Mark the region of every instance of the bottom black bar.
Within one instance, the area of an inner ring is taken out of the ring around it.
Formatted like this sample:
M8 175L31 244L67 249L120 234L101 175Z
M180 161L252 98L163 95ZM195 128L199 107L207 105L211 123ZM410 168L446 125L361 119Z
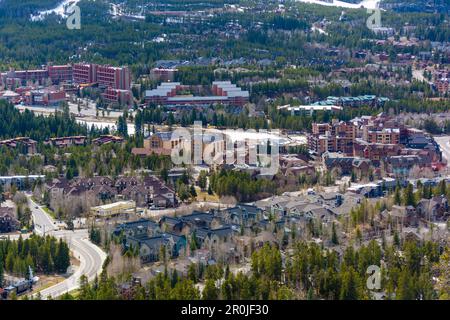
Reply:
M450 301L0 301L0 317L19 315L23 319L28 316L32 318L36 317L46 319L63 319L67 316L83 320L87 317L91 319L121 319L130 320L132 316L140 315L140 319L160 319L164 320L181 319L305 319L312 318L317 319L339 319L341 315L348 319L364 319L376 318L384 320L385 316L399 313L402 317L428 315L432 309L434 313L439 311L448 312Z

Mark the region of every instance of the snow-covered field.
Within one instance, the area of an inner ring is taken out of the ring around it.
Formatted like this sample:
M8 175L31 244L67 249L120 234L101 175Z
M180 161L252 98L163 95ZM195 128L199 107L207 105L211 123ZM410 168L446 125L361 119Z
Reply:
M35 15L31 15L31 21L40 21L44 20L47 16L51 14L55 14L60 16L64 18L68 18L68 14L66 12L67 8L80 2L82 0L62 0L60 4L56 7L52 9L41 11ZM124 12L124 4L117 5L119 4L110 3L111 8L109 13L114 17L125 17L130 19L139 20L145 20L145 16L141 14L137 15L129 14Z
M139 15L128 14L123 12L123 4L121 5L119 5L111 3L111 7L110 14L114 17L125 17L130 19L139 20L145 20L145 16L141 14Z
M49 10L41 11L38 14L31 16L31 20L34 21L40 21L44 19L47 15L54 14L58 15L64 18L69 17L66 13L67 8L73 4L77 4L80 0L64 0L55 8Z
M355 9L359 8L374 9L379 7L379 2L380 4L381 0L362 0L360 3L356 4L346 2L337 0L330 0L329 2L320 0L295 0L297 1L305 3L320 4L318 5L330 6L346 8Z
M295 0L304 3L320 4L318 5L330 6L355 9L359 8L374 9L379 7L380 0L363 0L357 4L350 3L338 0ZM77 4L81 0L63 0L58 6L52 9L41 11L37 14L30 17L32 21L40 21L44 19L47 15L54 14L58 15L64 18L68 18L67 17L66 9L73 4ZM123 13L123 9L120 5L112 4L111 5L110 15L115 16L124 16L129 18L133 18L137 20L142 20L146 17L142 15L135 15L127 14Z
M86 124L89 129L92 125L93 126L99 129L103 129L107 127L111 130L113 130L113 131L117 129L116 123L112 122L102 121L94 121L79 119L75 120L81 124ZM127 125L128 129L128 134L130 135L134 135L135 131L135 125L130 123Z
M317 31L321 34L327 35L328 37L328 33L324 30L321 28L314 26L310 29L313 31Z

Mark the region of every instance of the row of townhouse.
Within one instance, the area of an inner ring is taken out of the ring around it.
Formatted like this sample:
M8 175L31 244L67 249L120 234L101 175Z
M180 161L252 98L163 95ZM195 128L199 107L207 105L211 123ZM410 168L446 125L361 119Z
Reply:
M265 216L271 219L265 219L259 222L260 229L266 232L270 232L276 235L278 239L282 239L282 245L286 244L292 238L298 238L306 240L311 240L310 236L314 229L331 230L333 224L340 225L341 217L346 215L363 201L364 197L360 194L350 193L343 194L337 193L317 193L310 191L307 195L297 196L290 196L286 195L278 196L256 202L255 205L262 209ZM333 246L330 239L323 239L324 245Z
M349 97L340 97L330 96L326 98L326 100L316 102L312 104L317 106L324 105L330 105L344 107L357 107L366 106L379 107L384 105L389 99L385 97L378 97L374 95L361 95L363 96Z
M388 180L349 188L345 194L335 193L314 193L303 196L275 196L270 199L258 201L255 205L262 209L265 214L270 214L276 226L275 230L289 236L294 232L298 236L304 235L313 220L316 225L320 224L325 228L329 228L334 224L339 225L342 218L348 216L352 209L358 206L368 197L378 197L383 195L383 188L391 188L398 183L392 179ZM445 195L419 200L416 206L393 206L389 209L384 210L381 214L376 217L374 222L377 229L390 231L392 227L407 228L416 228L422 224L426 224L430 222L446 222L450 216L448 201ZM272 227L269 223L263 220L260 225L266 224ZM324 245L332 245L329 241L325 241Z
M4 146L8 148L15 149L19 150L20 153L27 154L36 154L37 150L37 141L34 140L28 137L17 137L0 141L0 146ZM71 146L83 146L87 144L88 140L87 136L69 136L67 137L58 137L50 138L44 141L44 145L51 145L59 148L63 148ZM124 142L124 140L122 137L111 135L102 135L97 138L92 139L92 143L96 146L100 146L106 144L112 143L116 143L120 144Z
M389 224L392 224L401 228L406 227L415 228L419 226L421 221L426 223L431 222L446 222L450 216L448 201L444 195L439 196L434 196L429 199L421 199L416 206L408 206L394 205L390 210L385 209L378 218L377 221L382 228L388 228Z
M136 221L121 224L116 227L113 233L116 237L120 237L124 249L137 248L141 259L144 263L157 261L160 259L161 247L165 249L168 257L176 258L187 254L187 238L192 242L189 247L192 248L192 243L195 243L194 248L210 252L213 257L217 256L220 250L224 245L231 250L227 253L234 252L237 237L242 234L244 229L252 227L256 225L263 219L262 210L254 206L246 205L237 205L236 207L225 209L220 211L202 212L195 211L187 215L176 217L165 216L157 222L149 219L143 219Z
M266 241L282 244L293 235L304 237L310 232L311 225L320 225L324 228L330 228L334 224L339 224L342 216L348 215L352 208L357 207L370 193L377 192L382 194L381 182L372 186L362 186L344 194L336 193L309 193L300 197L290 196L275 196L270 199L261 200L252 205L240 204L232 208L207 212L194 212L188 215L172 217L166 215L158 221L146 219L124 223L116 226L113 234L120 239L125 250L129 249L138 250L141 260L145 263L161 260L161 253L165 251L166 257L175 258L189 256L194 257L197 252L207 252L209 258L216 259L225 252L234 262L241 251L249 251L261 240L261 245ZM420 200L416 208L393 206L389 211L385 211L377 218L376 225L382 230L390 230L391 226L399 224L403 227L416 227L421 219L440 221L448 217L448 202L444 196ZM388 188L396 185L396 181L386 180L382 184ZM329 238L323 242L327 246L335 246ZM188 243L188 239L196 244Z
M4 146L8 148L15 149L24 154L35 154L37 151L37 142L34 140L28 137L18 137L14 138L0 141L0 146Z
M76 200L88 202L93 205L103 204L123 200L131 200L135 202L138 207L174 207L177 203L175 193L172 189L165 185L161 180L154 176L148 176L142 179L135 177L121 177L114 180L108 177L97 176L92 178L80 178L70 181L64 178L53 179L45 184L46 189L49 195L49 202L51 207L59 199L64 199L64 201Z

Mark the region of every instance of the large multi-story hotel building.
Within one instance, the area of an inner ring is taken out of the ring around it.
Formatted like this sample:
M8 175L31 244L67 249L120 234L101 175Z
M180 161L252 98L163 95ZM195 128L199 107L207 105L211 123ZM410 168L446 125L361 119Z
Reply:
M103 87L110 87L114 89L129 90L131 85L131 75L128 67L114 67L107 65L101 65L81 63L79 64L73 64L73 79L75 83L97 83Z
M207 106L215 104L219 104L235 106L244 106L249 100L249 92L245 91L228 81L217 81L212 83L211 91L211 95L200 96L188 95L178 95L178 92L186 91L190 89L190 86L185 86L178 82L164 82L155 89L146 91L145 99L146 103L153 103L161 105L174 106Z
M47 68L48 72L48 76L52 81L55 84L62 82L68 81L72 81L73 77L72 65L49 65Z

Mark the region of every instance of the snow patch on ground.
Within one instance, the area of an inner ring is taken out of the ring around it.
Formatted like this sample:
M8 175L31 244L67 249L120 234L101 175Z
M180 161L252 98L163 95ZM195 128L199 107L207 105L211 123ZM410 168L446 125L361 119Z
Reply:
M297 1L305 3L320 4L318 5L330 6L346 8L354 9L363 8L370 9L374 9L379 8L379 4L382 0L362 0L360 3L356 4L346 2L337 0L331 0L327 1L323 0L295 0Z
M45 19L47 15L55 14L64 18L67 18L68 16L67 12L67 8L71 6L72 5L76 5L81 0L63 0L58 6L54 8L49 10L41 11L37 14L31 16L31 21L41 21Z

